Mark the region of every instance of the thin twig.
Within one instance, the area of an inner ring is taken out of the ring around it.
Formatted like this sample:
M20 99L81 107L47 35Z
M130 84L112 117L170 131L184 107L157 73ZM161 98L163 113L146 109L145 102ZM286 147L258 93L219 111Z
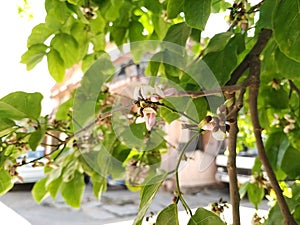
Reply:
M290 89L295 91L297 94L299 98L300 96L300 90L295 84L292 80L289 80Z
M231 94L246 88L247 87L251 84L251 80L249 79L245 79L244 81L238 84L231 85L225 86L210 90L198 91L181 91L174 95L174 97L189 96L193 98L205 97L214 95L225 94Z
M262 1L251 7L247 12L247 14L250 14L256 12L258 8L259 9L261 7L265 0L262 0Z

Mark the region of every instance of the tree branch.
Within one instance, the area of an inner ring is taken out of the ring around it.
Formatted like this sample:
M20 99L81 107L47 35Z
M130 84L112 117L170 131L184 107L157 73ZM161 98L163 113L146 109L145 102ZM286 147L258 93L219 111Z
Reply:
M250 14L256 12L257 9L261 7L265 0L262 0L262 1L253 6L248 10L247 14Z
M239 131L237 123L238 112L239 111L234 109L235 101L235 94L231 94L226 96L226 99L234 98L234 105L230 107L229 111L231 115L232 119L232 122L230 122L230 126L228 142L228 148L229 154L227 163L227 167L229 178L229 184L230 202L232 206L233 225L240 225L240 213L239 209L240 203L240 199L237 176L236 158L237 154L236 153L236 149L237 135Z
M295 91L300 98L300 90L295 84L292 80L289 80L290 89Z
M261 135L262 128L261 128L259 123L257 103L259 86L260 82L260 61L258 55L250 55L249 67L249 74L250 78L256 82L253 82L249 89L250 90L249 97L249 107L255 136L256 140L256 144L260 161L261 161L268 176L272 187L276 194L278 204L280 208L284 218L284 225L295 225L297 224L292 215L289 209L276 178L266 154L264 146Z
M174 95L174 97L189 96L193 98L204 97L213 95L224 94L231 94L246 88L246 87L250 86L252 80L246 79L244 81L238 84L231 85L225 86L210 90L200 91L181 91Z

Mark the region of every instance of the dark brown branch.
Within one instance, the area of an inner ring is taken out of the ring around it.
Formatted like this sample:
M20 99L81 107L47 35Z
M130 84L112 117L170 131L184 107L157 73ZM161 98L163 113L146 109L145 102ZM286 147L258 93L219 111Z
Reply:
M262 0L262 1L253 6L248 10L247 14L250 14L256 12L256 10L260 8L264 2L264 0Z
M251 55L249 66L250 66L249 71L249 77L255 81L250 87L249 100L249 106L254 133L256 140L256 144L258 152L258 156L263 165L266 172L269 178L271 186L276 193L277 201L283 215L284 219L284 224L287 225L297 225L297 224L292 215L289 209L276 178L266 154L261 134L262 129L259 122L258 113L257 103L259 86L260 82L260 63L259 59L257 55Z
M295 91L300 98L300 90L295 84L292 80L289 80L290 89Z
M251 56L256 55L254 56L259 56L263 50L265 48L268 41L271 38L272 34L272 30L268 29L263 29L259 34L258 38L256 43L251 50L244 59L239 65L233 72L230 79L226 84L226 86L228 85L232 85L236 84L239 79L243 74L249 67L249 63Z
M243 97L245 92L245 88L243 88L240 93L238 99L236 99L235 93L226 95L226 99L233 99L233 105L229 107L230 121L230 126L228 142L228 147L229 153L227 165L227 168L230 181L229 183L230 201L232 208L233 225L240 225L240 210L239 212L240 204L240 199L237 176L236 157L237 156L236 151L237 135L239 131L238 125L237 123L239 110L243 107Z

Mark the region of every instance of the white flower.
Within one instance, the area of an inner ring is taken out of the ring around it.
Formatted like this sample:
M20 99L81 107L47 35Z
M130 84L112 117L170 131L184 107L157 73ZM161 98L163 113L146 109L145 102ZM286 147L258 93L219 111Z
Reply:
M284 114L284 116L285 120L286 120L290 123L294 123L297 122L293 119L292 119L290 114Z
M216 140L221 141L225 140L226 136L226 133L220 129L216 130L218 131L214 131L213 130L212 135Z
M139 117L136 119L136 123L141 123L145 122L146 124L146 128L149 132L151 130L154 125L156 121L156 116L157 112L152 108L151 107L147 107L143 109L142 108L143 117Z
M295 127L294 123L292 123L288 124L288 125L284 127L284 130L283 128L284 133L289 133L289 131L295 129Z
M174 88L166 89L164 93L160 88L157 87L155 88L151 86L147 85L143 85L137 89L137 87L134 91L134 98L137 99L136 104L139 108L139 112L140 116L136 119L136 123L140 123L145 122L146 124L146 128L149 132L150 131L154 125L156 121L157 110L157 106L155 103L159 102L164 97L168 95L171 95L175 93L175 89Z
M157 102L164 97L173 95L175 92L175 88L169 88L164 90L164 91L160 88L159 87L155 87L155 88L149 85L142 85L141 87L137 88L135 88L133 97L135 98L133 99L137 99L140 97L146 100L149 100L153 102Z

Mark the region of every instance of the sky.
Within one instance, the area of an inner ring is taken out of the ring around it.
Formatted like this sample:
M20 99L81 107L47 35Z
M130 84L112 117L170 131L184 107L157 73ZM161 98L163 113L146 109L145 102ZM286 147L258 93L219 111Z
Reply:
M28 36L29 36L33 27L39 23L43 22L45 17L44 5L44 1L38 0L30 0L32 12L34 16L30 21L27 17L21 18L18 14L17 4L23 2L20 0L15 0L11 1L6 1L4 5L0 10L1 31L0 40L0 65L1 69L0 76L0 98L14 91L37 92L44 94L42 115L51 113L53 103L50 99L50 89L55 83L48 72L46 60L44 59L42 63L38 64L33 70L29 71L26 70L26 65L20 63L21 56L27 49L26 45Z

